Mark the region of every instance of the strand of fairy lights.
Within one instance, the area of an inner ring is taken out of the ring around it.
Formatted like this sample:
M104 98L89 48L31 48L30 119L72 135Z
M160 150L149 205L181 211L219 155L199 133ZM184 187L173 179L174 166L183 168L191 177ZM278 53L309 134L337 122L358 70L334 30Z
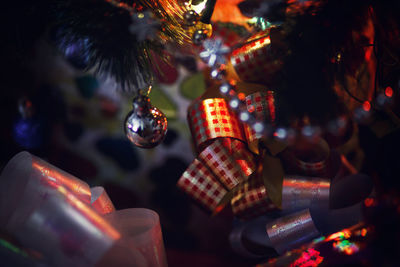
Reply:
M286 141L294 140L298 133L298 131L293 128L281 127L274 127L273 125L257 119L252 112L249 112L245 100L244 94L236 93L233 81L228 81L226 78L226 67L224 63L208 64L211 68L211 76L213 79L221 81L221 85L219 89L222 94L228 98L229 106L238 114L239 118L242 122L247 124L259 135L266 137L271 137ZM365 121L371 114L371 110L386 110L391 115L393 115L391 111L385 108L387 104L391 102L394 93L392 88L389 86L385 88L384 92L379 94L373 101L364 101L354 112L353 117L356 121L361 122ZM302 128L300 132L303 136L311 140L318 140L324 131L328 132L334 135L338 135L345 130L349 120L342 116L328 122L324 128L319 126L307 125ZM216 37L212 42L223 42ZM397 115L392 116L393 117L398 120Z
M245 95L242 93L237 93L235 89L235 81L228 81L226 75L225 55L231 50L227 47L223 46L221 39L217 38L206 40L207 35L203 33L202 37L197 45L202 46L208 45L212 46L219 42L219 48L224 50L224 53L220 55L211 54L211 63L207 64L211 67L211 77L221 83L219 89L220 93L228 98L228 103L231 109L237 113L240 120L244 123L248 124L259 136L266 137L273 137L285 141L294 140L299 132L293 128L287 127L277 127L258 119L254 116L253 112L249 111L245 101ZM346 128L348 122L345 117L340 117L328 122L325 128L319 126L307 125L300 130L301 135L312 140L317 140L325 130L334 135L339 135L340 132ZM385 105L390 102L393 95L393 89L387 86L383 93L379 94L374 101L364 101L360 107L354 111L353 117L357 121L361 121L366 119L371 113L371 109L384 109ZM126 10L132 15L135 11L135 7L115 0L104 0L114 6ZM196 10L190 10L186 12L193 12L197 14ZM202 53L207 52L207 50L200 52L200 58ZM187 5L186 8L189 9L191 5ZM390 110L388 115L391 115ZM206 58L210 61L210 58Z

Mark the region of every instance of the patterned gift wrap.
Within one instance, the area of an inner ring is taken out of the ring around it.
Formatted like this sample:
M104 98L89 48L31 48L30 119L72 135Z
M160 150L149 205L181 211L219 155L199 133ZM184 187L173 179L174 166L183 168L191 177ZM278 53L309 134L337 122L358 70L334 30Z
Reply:
M264 180L259 176L253 175L257 167L255 154L259 151L250 147L254 144L258 148L257 142L259 137L246 125L242 125L235 113L231 111L225 99L221 98L211 98L203 100L198 98L188 109L188 120L195 143L199 153L198 157L190 166L178 181L178 186L198 202L214 213L219 211L226 201L231 200L233 213L240 218L249 219L278 208L271 200L265 187ZM275 116L274 91L262 91L250 94L245 99L249 112L255 113L257 118L274 122Z
M275 107L274 92L272 91L267 91L263 92L257 92L246 96L246 100L247 110L255 115L257 119L265 121L274 122L276 117L275 111ZM249 144L261 138L262 136L261 134L257 134L247 123L244 127L244 131Z
M217 140L201 152L198 158L205 165L216 175L221 183L229 190L231 190L240 183L245 181L247 178L246 174L242 170L240 165L236 163L235 159L230 153L228 149L222 145L222 140Z
M176 185L180 188L195 200L211 212L218 210L223 198L227 193L227 191L214 176L203 163L196 159L194 161L183 174Z
M268 82L269 77L270 77L269 73L275 72L278 68L280 64L273 62L270 56L271 52L270 45L271 47L271 39L263 33L264 36L260 37L258 35L252 38L246 44L239 48L233 51L231 55L230 61L241 80L247 82L252 82L259 83Z
M198 148L205 142L211 139L222 137L227 137L236 138L244 141L245 139L240 126L239 121L234 112L229 109L225 99L219 98L210 98L212 99L197 100L188 108L188 121L195 143Z
M222 138L224 139L220 139L224 148L228 150L229 154L229 156L231 156L235 159L236 163L240 166L243 172L247 177L251 175L256 169L256 164L254 156L248 149L245 143L242 142L238 140L230 138Z
M254 218L263 214L270 211L277 210L277 208L272 202L269 198L266 189L262 180L259 176L255 176L250 179L236 188L233 193L233 197L231 201L231 204L233 212L236 216L242 219L249 219Z

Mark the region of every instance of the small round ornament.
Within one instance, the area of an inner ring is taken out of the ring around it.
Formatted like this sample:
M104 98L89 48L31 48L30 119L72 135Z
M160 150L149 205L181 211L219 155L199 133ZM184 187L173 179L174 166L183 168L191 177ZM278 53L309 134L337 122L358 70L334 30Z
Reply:
M199 19L199 15L193 10L189 10L185 12L184 15L185 24L189 26L194 26Z
M203 41L207 38L207 34L205 30L201 29L197 29L199 30L196 30L193 34L192 40L195 45L201 45Z
M128 139L136 146L142 148L152 148L156 146L162 142L166 134L167 130L167 120L164 114L157 108L151 105L150 100L147 96L140 95L133 99L133 107L132 111L128 113L124 123L125 133Z
M212 28L211 24L207 24L203 23L200 21L199 21L193 26L188 28L188 35L191 36L192 36L192 40L195 45L201 45L205 39L211 37L212 33Z
M218 68L212 69L210 73L211 77L212 78L217 80L221 80L225 78L227 74L227 73L225 69L220 67L221 68Z

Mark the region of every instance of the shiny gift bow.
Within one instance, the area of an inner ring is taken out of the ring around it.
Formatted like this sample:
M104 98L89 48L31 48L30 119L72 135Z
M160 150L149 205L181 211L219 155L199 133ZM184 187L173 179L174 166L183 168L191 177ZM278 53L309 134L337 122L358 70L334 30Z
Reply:
M283 155L290 162L295 173L310 175L324 174L326 167L325 159L321 161L312 163L304 162L287 152L286 145L272 140L261 140L261 136L256 134L247 124L242 124L235 113L231 110L224 98L208 98L195 100L188 110L188 119L193 138L199 155L183 174L177 184L185 192L209 211L215 214L220 211L230 202L234 214L243 219L253 218L266 212L281 209L283 200L293 199L294 190L284 190L283 186L291 184L283 181L290 179L285 173L281 159L277 156ZM267 120L273 123L275 119L274 91L253 91L246 96L245 101L248 111L253 113L259 120ZM240 91L251 91L252 84L238 84ZM309 177L297 178L301 185L310 185ZM303 196L311 196L309 192Z
M279 207L272 202L264 183L257 171L259 166L260 156L256 154L258 150L258 142L260 137L249 127L241 123L234 112L229 108L225 98L209 98L204 100L198 99L188 109L188 120L199 155L183 174L178 182L178 186L208 210L214 213L219 212L227 203L231 202L234 214L240 217L245 217L249 215L255 216L260 212L273 210ZM246 98L246 104L249 111L254 113L259 118L275 118L275 111L273 95L272 91L250 93Z

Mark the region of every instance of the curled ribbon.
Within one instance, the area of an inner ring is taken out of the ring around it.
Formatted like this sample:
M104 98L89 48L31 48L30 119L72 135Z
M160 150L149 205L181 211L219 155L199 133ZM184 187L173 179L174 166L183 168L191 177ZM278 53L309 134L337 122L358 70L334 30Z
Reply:
M244 45L234 50L231 55L229 64L230 63L237 75L242 81L260 83L266 83L270 82L271 74L277 71L281 66L281 61L274 61L271 56L272 52L271 51L272 44L269 30L258 33L248 39Z
M190 106L188 112L188 120L199 155L184 173L178 182L178 186L203 206L213 213L217 213L231 201L233 212L238 216L246 217L251 211L255 212L266 211L277 208L271 200L261 178L256 175L258 166L258 139L262 136L257 136L247 125L243 125L228 105L224 98L208 98L203 100L199 99ZM258 118L274 118L274 103L272 91L262 92L258 91L246 96L246 103L249 111L256 113Z
M22 246L36 251L41 257L41 261L52 266L109 266L113 264L120 266L167 266L158 215L153 211L142 209L131 209L116 211L112 202L103 187L90 188L87 183L26 152L21 152L12 158L1 173L0 182L0 228L17 239Z
M270 222L266 226L266 230L273 246L277 252L281 254L285 251L296 246L319 236L320 234L314 223L310 213L308 209L306 209L301 211L282 217Z
M193 138L199 155L183 174L176 185L212 213L217 213L230 202L234 213L237 217L248 219L273 210L282 209L282 196L289 190L283 190L285 173L279 154L293 155L287 152L286 145L275 141L262 139L246 124L242 124L236 115L229 107L226 100L215 95L210 98L210 93L206 92L203 98L195 100L188 110L188 119ZM245 100L248 111L253 113L258 119L267 120L274 124L275 116L275 103L273 91L263 91L259 85L240 83L237 86L239 93L247 93ZM294 166L301 170L316 169L312 174L319 174L326 170L325 158L322 162L300 164ZM294 163L301 162L297 158ZM285 206L288 203L286 198Z

